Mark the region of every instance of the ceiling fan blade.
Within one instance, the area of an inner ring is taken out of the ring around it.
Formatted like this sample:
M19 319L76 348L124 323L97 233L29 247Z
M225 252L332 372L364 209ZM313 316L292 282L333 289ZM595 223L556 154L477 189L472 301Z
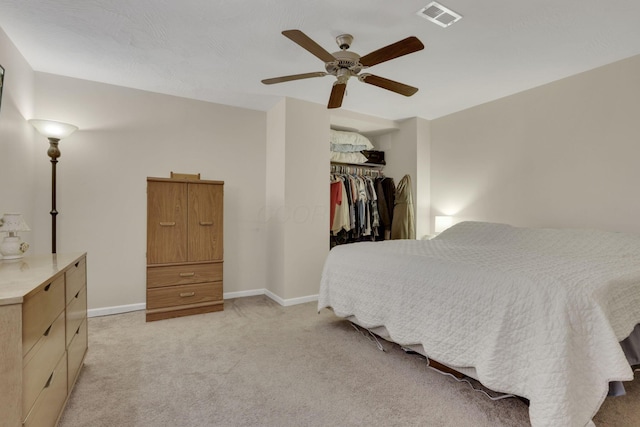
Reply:
M366 73L358 76L359 80L372 85L394 92L401 94L408 97L416 93L419 89L414 87L388 79L374 75Z
M346 88L346 83L335 82L333 85L327 108L332 109L341 107L345 92Z
M295 80L326 76L329 73L323 72L310 72L312 73L307 73L292 75L284 76L273 78L265 79L260 82L267 85L272 84L285 82Z
M282 34L302 47L324 62L333 62L337 59L300 30L284 30Z
M418 38L412 36L372 52L360 58L360 62L363 66L368 67L402 56L424 49L424 46Z

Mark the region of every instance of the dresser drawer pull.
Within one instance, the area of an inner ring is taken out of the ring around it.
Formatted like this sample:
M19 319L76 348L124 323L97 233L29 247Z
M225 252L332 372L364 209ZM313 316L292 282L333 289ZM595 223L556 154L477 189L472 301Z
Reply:
M79 265L80 261L79 261L75 263L75 264L76 269Z
M49 284L45 286L44 291L46 292L50 289L51 285L51 283L49 283Z
M79 298L80 291L78 291L76 295L73 297L77 299L78 298Z
M211 221L200 221L200 225L203 226L209 226L213 225L213 222Z
M186 273L179 273L179 276L182 277L191 277L195 276L195 272L188 272Z
M45 336L45 337L49 335L50 332L53 325L53 324L49 326L44 333L43 336Z
M179 294L181 298L182 297L190 297L195 296L195 292L183 292Z
M44 387L44 388L48 388L51 384L53 381L53 380L55 373L55 369L51 374L46 383Z
M160 226L175 226L176 224L176 222L159 222Z
M79 335L80 330L80 326L79 326L75 333L75 335Z

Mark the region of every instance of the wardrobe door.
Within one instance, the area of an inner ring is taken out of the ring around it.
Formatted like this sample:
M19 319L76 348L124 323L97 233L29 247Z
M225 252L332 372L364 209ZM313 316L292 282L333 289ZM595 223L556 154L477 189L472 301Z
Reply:
M189 183L189 234L188 245L189 261L207 261L223 259L223 186L216 184Z
M147 181L147 264L174 263L187 261L187 184L179 183Z

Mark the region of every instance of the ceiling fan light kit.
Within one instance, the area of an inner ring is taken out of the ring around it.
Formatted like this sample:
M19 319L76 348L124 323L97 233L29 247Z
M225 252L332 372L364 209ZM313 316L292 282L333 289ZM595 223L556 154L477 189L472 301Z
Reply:
M324 62L326 72L314 72L277 77L262 80L262 84L271 84L330 75L335 76L336 80L333 84L327 108L340 108L345 94L347 82L350 77L357 77L359 81L373 85L406 96L411 96L417 92L418 88L367 73L359 74L363 69L424 49L424 45L416 37L412 36L372 52L362 57L356 53L348 50L353 42L353 36L349 34L342 34L335 38L340 50L331 54L301 31L296 29L283 31L282 34Z

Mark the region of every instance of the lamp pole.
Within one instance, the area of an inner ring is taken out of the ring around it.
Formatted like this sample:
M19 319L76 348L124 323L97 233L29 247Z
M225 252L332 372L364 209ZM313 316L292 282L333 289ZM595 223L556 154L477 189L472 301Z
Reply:
M48 139L50 146L47 153L51 159L52 169L52 208L50 212L52 219L52 254L56 254L56 217L58 213L56 209L56 167L60 153L58 145L60 140L70 135L76 131L78 127L74 125L66 123L48 120L30 119L28 121L37 131Z
M59 142L59 138L48 137L50 145L47 153L51 159L50 161L52 166L52 191L51 193L52 207L50 212L52 220L52 254L56 254L56 229L57 231L56 218L58 213L56 209L56 166L61 153L58 146Z

